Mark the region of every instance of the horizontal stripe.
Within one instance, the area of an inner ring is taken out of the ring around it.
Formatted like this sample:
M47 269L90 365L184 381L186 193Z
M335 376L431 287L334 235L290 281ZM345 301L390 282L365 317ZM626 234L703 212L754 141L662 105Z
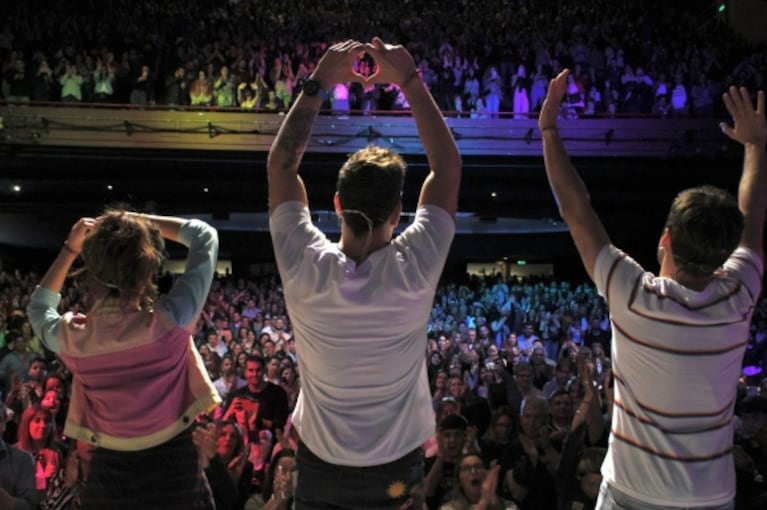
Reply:
M682 356L704 356L717 355L726 353L743 348L749 343L747 338L739 343L718 349L699 349L693 350L677 349L659 344L652 343L648 340L642 340L628 333L616 320L613 315L612 323L615 329L627 340L638 345L651 349L671 354Z
M664 294L660 294L656 289L649 285L641 284L643 278L643 274L639 278L641 288L647 293L655 295L659 300L667 299L690 311L699 311L716 305L724 301L726 301L741 290L740 282L735 281L736 286L727 292L718 296L717 299L704 303L698 306L692 306L679 299L672 295Z
M731 426L732 419L728 417L725 421L713 424L696 430L678 431L673 430L663 427L656 421L649 417L640 416L624 407L622 402L615 401L614 404L617 407L627 416L635 419L646 425L653 427L665 434L672 435L689 435L705 433ZM710 416L717 416L720 412L716 415L692 414L677 414L673 415L669 414L661 415L666 418L677 419L694 418Z
M704 456L683 456L659 451L649 446L643 445L620 434L613 429L611 433L615 439L620 441L628 445L660 458L686 463L709 462L726 456L732 453L732 447L728 447L727 449Z

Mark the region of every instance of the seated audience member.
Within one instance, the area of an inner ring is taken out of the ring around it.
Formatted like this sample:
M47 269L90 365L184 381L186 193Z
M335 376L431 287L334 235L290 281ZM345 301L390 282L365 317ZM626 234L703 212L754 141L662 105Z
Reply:
M19 425L17 446L31 454L35 460L35 486L38 492L38 497L44 497L48 485L51 479L62 465L61 457L55 435L55 426L51 412L37 404L33 404L23 412Z
M250 355L246 360L245 379L247 384L241 388L230 392L223 408L226 417L231 411L236 413L245 422L239 424L246 427L253 420L256 427L249 427L250 441L257 441L257 431L267 427L274 434L277 429L284 429L289 412L287 395L282 388L263 379L264 369L264 358Z
M65 464L60 467L50 481L46 490L45 497L40 505L40 510L76 510L80 508L80 496L87 483L92 453L95 447L85 441L72 440L69 446L70 450L67 456Z
M443 398L447 397L448 377L448 373L443 370L440 370L433 375L432 382L432 399L434 410L436 412Z
M504 406L498 408L493 412L490 425L485 435L479 441L480 452L486 464L497 461L503 457L505 449L511 445L517 436L517 418L518 414L509 406Z
M242 445L237 455L237 436L242 442L242 434L237 432L237 425L232 423L232 431L226 430L223 423L218 424L199 422L192 432L192 441L197 450L200 463L205 472L205 477L209 483L216 510L241 510L242 506L237 506L238 496L239 496L237 483L246 456ZM230 454L235 456L230 460L226 460ZM231 474L234 469L235 475Z
M480 368L480 375L478 384L474 389L474 394L476 398L486 400L491 409L495 409L502 406L508 405L508 388L511 383L511 377L500 360L492 360L488 359Z
M293 507L293 497L296 480L295 474L296 470L295 453L293 449L283 449L274 455L270 464L261 494L254 495L246 503L245 510L287 510Z
M521 362L513 367L514 379L514 383L511 389L509 399L509 404L515 409L521 410L521 403L526 399L534 397L542 397L544 393L533 385L534 371L532 365L527 362Z
M226 399L227 395L232 391L242 388L246 385L246 381L238 376L235 370L233 355L225 354L222 359L221 364L221 376L213 382L214 386L218 392L222 399Z
M572 396L566 391L558 391L548 399L549 417L549 426L550 432L549 437L552 444L556 450L561 452L563 442L566 436L570 431L573 415Z
M5 443L2 438L5 429L7 418L7 410L4 404L0 401L0 508L18 510L35 510L38 500L38 495L35 482L35 461L31 453L15 446Z
M283 361L281 371L280 385L287 395L288 399L288 404L289 410L293 410L297 401L298 396L300 389L300 380L294 364L286 365Z
M553 367L556 366L556 362L547 358L543 343L536 341L530 355L529 362L533 369L533 378L532 382L535 388L542 390L543 386L553 377Z
M56 372L50 373L45 377L43 398L40 403L51 410L54 416L54 422L56 426L57 438L62 439L63 432L70 401L70 394L66 377L60 370ZM50 393L55 393L55 397Z
M440 506L439 510L460 510L481 509L504 510L518 510L516 504L499 496L497 492L500 465L495 465L489 469L486 468L484 462L480 456L474 453L469 453L461 456L454 474L452 496L450 501Z
M517 442L507 449L501 463L506 483L504 489L511 499L515 501L522 510L533 509L548 510L556 507L556 490L554 474L559 462L559 454L551 443L549 435L547 402L542 397L531 397L523 400L520 418L520 432Z
M577 463L574 469L563 470L563 477L558 472L557 483L558 510L594 510L602 480L600 469L606 453L606 449L599 447L590 447L584 449L577 458Z
M16 377L12 378L12 384L5 401L6 405L16 413L19 414L32 404L39 404L43 395L44 387L44 380L46 372L47 363L45 359L39 356L35 356L30 362L24 378Z
M63 434L63 425L66 419L67 410L63 404L60 394L55 390L49 390L45 392L40 404L41 407L49 410L53 417L53 423L54 435L57 440L64 439Z
M20 378L27 373L30 362L35 358L35 354L27 350L27 340L20 330L11 330L6 335L6 342L9 346L11 350L0 360L0 383L4 384L5 393L12 391L13 387L13 380L14 376Z
M468 422L462 415L451 414L444 417L440 422L438 428L438 452L436 456L427 458L425 464L424 494L428 510L435 510L452 499L453 476L466 442Z
M442 419L449 415L460 414L460 405L453 397L445 396L436 404L435 417L436 429L434 435L425 441L423 446L424 454L424 458L429 458L438 455L439 449L439 424L441 423Z
M555 393L558 391L566 391L568 383L573 377L573 365L572 360L568 357L560 357L557 361L553 376L544 384L543 389L544 397L548 399Z

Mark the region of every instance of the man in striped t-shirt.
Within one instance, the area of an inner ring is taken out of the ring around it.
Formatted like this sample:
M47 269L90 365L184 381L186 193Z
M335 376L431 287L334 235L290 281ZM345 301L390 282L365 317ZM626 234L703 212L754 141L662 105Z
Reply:
M539 118L547 174L561 213L570 230L584 265L610 309L613 333L612 353L615 394L609 449L602 468L603 480L597 509L650 509L685 508L725 510L734 508L735 476L732 456L734 399L743 355L748 340L751 315L760 292L763 267L763 231L767 201L767 175L765 149L767 138L763 92L759 92L756 110L746 89L731 87L723 97L735 125L721 124L725 134L744 145L745 157L737 201L725 191L709 186L689 189L679 194L673 203L658 246L659 276L652 275L613 245L590 203L586 187L571 164L557 129L557 116L569 73L565 70L553 80Z

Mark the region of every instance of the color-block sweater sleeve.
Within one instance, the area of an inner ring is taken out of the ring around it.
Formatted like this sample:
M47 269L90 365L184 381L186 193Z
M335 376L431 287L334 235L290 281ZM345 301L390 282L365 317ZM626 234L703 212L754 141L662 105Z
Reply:
M217 261L218 251L218 237L217 232L214 228L199 220L190 220L182 226L179 232L178 241L189 248L184 273L176 280L169 293L161 298L156 306L161 307L180 326L189 330L193 328L208 296Z
M62 318L57 309L61 299L61 295L46 288L38 286L33 292L27 310L29 319L34 331L40 338L45 346L53 352L58 354L60 350L58 339L58 331Z

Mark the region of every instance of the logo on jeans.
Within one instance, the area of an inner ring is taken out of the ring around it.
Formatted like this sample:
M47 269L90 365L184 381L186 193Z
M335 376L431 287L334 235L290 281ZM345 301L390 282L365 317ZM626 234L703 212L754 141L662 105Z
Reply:
M387 490L387 494L389 498L393 499L397 499L401 498L406 495L407 491L407 487L404 481L396 480L389 484Z

